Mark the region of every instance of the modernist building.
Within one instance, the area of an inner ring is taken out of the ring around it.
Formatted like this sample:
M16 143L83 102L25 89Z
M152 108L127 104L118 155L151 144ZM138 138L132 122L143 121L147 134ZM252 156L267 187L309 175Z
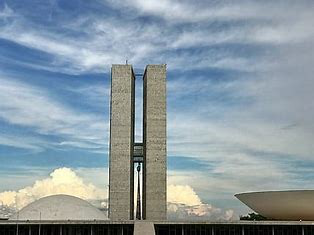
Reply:
M155 235L292 235L314 235L314 226L312 221L248 221L218 222L166 221L166 65L147 65L144 74L139 76L134 73L131 65L113 65L111 73L110 152L110 186L109 193L110 205L109 212L110 220L98 209L83 200L74 197L63 195L56 195L40 199L30 204L21 210L9 220L0 220L0 235ZM240 194L236 196L250 206L267 215L290 219L303 218L304 212L309 212L313 216L313 200L314 192L304 191L306 192L288 192ZM135 94L135 78L143 80L143 141L136 144L134 140ZM136 220L134 217L135 212L134 199L134 169L136 164L138 170L142 170L142 179L140 179L143 193L139 197L141 203L138 203ZM293 206L289 209L285 206L285 202ZM141 204L143 208L138 210Z
M143 77L137 77L137 79L142 79L143 91L143 143L134 143L135 105L135 80L136 78L131 65L113 65L111 73L111 105L110 120L109 187L109 217L113 220L132 220L134 217L134 164L138 164L142 166L143 174L142 183L143 187L142 200L142 219L153 220L166 220L166 124L166 65L148 65L145 70Z

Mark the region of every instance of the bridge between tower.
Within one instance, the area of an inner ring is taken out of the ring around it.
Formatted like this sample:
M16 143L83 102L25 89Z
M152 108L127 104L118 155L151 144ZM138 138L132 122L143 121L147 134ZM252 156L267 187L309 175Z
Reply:
M137 143L139 142L135 143L134 142L133 157L133 162L136 163L143 163L144 161L144 154L143 143Z

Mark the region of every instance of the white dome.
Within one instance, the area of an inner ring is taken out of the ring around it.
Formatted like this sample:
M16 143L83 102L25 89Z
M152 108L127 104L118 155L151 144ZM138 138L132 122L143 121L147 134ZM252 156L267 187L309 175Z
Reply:
M289 191L276 191L256 192L236 194L235 196L241 201L248 206L253 210L261 215L270 219L283 220L314 220L314 190L291 190Z
M16 214L9 219L13 220L17 219L22 220L106 220L107 218L105 214L101 211L86 201L76 197L67 195L54 195L52 196L44 197L26 206L19 211L18 215Z

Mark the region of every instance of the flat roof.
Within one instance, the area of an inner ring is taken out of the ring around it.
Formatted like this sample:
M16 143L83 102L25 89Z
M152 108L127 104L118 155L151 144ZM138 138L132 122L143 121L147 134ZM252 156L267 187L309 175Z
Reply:
M152 222L156 225L174 225L176 224L181 225L185 224L214 225L314 225L314 221L246 221L233 221L229 222L213 221L146 221L148 222ZM118 224L133 224L137 221L132 220L124 221L98 220L50 220L52 221L47 220L43 221L39 220L30 220L32 221L24 220L0 220L0 225L13 225L20 224L24 225L29 224L80 224Z

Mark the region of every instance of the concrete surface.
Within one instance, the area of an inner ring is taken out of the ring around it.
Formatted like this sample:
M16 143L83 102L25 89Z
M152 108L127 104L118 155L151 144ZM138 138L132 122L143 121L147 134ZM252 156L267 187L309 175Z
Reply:
M44 197L32 203L21 209L18 213L13 215L9 220L39 220L43 221L56 220L106 220L107 216L101 211L86 201L76 197L67 195L54 195L52 196Z
M133 70L131 65L112 65L111 84L111 108L110 131L110 142L109 165L109 217L113 220L126 220L133 219L134 197L133 193L134 189L133 159L134 129L134 90L135 86Z
M109 217L113 220L124 220L133 219L134 215L134 167L133 163L134 139L135 86L133 69L131 65L113 65L111 77L111 108L110 131L109 196ZM143 81L143 150L144 154L143 173L143 209L142 213L144 219L151 220L164 220L167 218L166 197L166 187L167 183L166 170L166 107L166 65L148 65L145 70Z
M154 223L153 222L143 221L135 221L134 226L134 235L155 235Z
M143 195L143 218L149 220L164 220L167 218L166 197L166 187L167 183L166 168L167 165L166 160L166 103L166 65L147 65L144 76L144 97L143 108L144 118L143 129L144 151L144 166Z
M314 221L275 221L277 220L271 221L239 221L241 220L233 221L190 221L149 221L156 225L214 225L246 225L250 226L255 225L266 225L291 226L289 225L298 226L296 225L305 226L314 226ZM12 219L10 220L0 220L0 225L16 225L17 221L20 224L83 224L91 224L118 225L122 224L130 225L134 225L135 221L131 220L122 221L118 220L112 221L114 220L17 220Z
M293 190L289 191L277 191L259 192L243 193L235 195L237 198L256 212L266 217L271 219L284 220L314 220L314 190Z

